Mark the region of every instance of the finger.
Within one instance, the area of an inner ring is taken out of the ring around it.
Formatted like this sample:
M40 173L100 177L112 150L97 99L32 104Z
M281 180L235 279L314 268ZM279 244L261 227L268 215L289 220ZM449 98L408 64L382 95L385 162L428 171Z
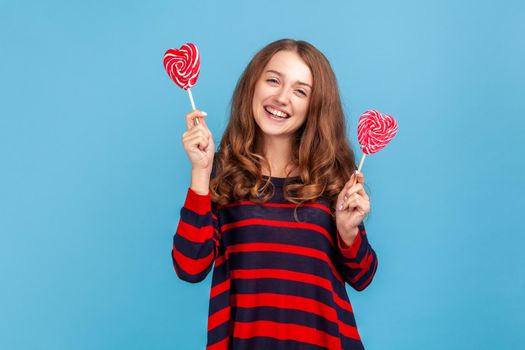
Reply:
M349 208L353 208L355 205L355 201L358 200L359 196L359 195L355 193L351 195L351 196L344 200L342 209L340 210L345 210Z
M184 133L183 134L183 139L193 137L197 135L199 135L203 137L209 137L209 134L203 129L202 125L197 125L199 126L192 128L194 129L189 130Z
M345 199L349 198L352 194L357 193L364 197L366 196L366 193L362 184L361 183L357 183L352 186L352 187L348 189L344 196Z
M336 209L339 209L342 204L343 206L344 200L344 195L353 184L354 178L356 176L352 175L350 179L348 180L339 194L338 197L336 205Z
M361 197L357 200L357 204L354 208L365 215L369 215L368 214L370 210L370 202L367 200Z
M186 122L187 130L189 130L193 128L198 125L194 125L194 119L196 118L201 119L199 118L204 118L207 114L208 113L198 110L193 110L193 111L186 114Z
M354 184L360 182L359 180L362 179L360 180L364 181L364 177L362 173L360 171L356 170L355 170L352 175L354 176Z
M357 183L360 183L364 185L365 181L363 173L356 171L357 177Z
M358 183L362 186L363 190L358 192L367 200L369 200L369 196L368 195L364 189L365 179L364 174L358 171L356 171L357 177L357 183Z
M189 132L201 130L204 134L205 135L210 137L211 139L212 135L210 129L208 128L204 118L199 116L198 118L199 122L197 125L193 126Z
M187 138L186 143L186 144L190 150L193 150L197 148L201 150L205 150L207 148L208 144L208 138L201 135L195 135Z
M352 210L357 209L361 211L361 212L368 213L370 206L369 202L361 196L357 194L354 194L353 196L348 199L343 207L343 210L348 209Z
M203 118L201 119L200 120L201 124L202 124L204 129L210 138L212 137L212 136L211 132L206 123L204 118Z
M338 196L338 204L340 200L342 200L343 197L346 192L350 187L352 184L353 178L353 174L352 176L345 184L340 192Z

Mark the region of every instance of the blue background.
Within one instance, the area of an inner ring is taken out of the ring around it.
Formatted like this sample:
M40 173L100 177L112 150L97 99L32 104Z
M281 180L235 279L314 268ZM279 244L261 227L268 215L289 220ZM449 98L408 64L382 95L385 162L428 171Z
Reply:
M1 1L0 20L0 349L204 349L211 273L204 282L194 285L178 280L171 264L171 243L190 179L190 166L181 143L185 115L191 108L187 95L170 81L161 64L165 50L191 41L198 45L203 58L199 82L192 90L198 107L208 112L208 122L217 144L226 125L229 100L239 75L254 53L271 41L285 37L310 41L328 56L337 75L347 115L349 137L360 160L356 134L357 119L364 110L374 108L397 117L400 132L384 150L366 159L363 170L373 209L365 222L370 241L380 260L374 282L362 293L347 287L366 349L515 349L525 344L525 266L523 212L525 208L524 119L525 6L522 1L265 1L253 2L231 1L27 1Z

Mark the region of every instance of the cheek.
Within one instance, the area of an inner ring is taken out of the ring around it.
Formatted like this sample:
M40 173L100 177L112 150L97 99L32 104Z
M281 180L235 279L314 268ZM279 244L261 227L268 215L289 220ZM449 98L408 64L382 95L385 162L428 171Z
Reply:
M252 104L255 108L255 106L260 99L260 90L256 85L256 88L255 88L252 100Z
M307 111L308 113L309 101L301 101L299 107L301 114L305 116L306 118Z
M256 87L256 89L255 89L252 101L252 107L254 111L258 108L261 103L262 99L262 93L261 89Z
M254 98L260 98L263 96L264 96L266 88L265 84L263 82L259 81L260 82L256 83L254 90Z

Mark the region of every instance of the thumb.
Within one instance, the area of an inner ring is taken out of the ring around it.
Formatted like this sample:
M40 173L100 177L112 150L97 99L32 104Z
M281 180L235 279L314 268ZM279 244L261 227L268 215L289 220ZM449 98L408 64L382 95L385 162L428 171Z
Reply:
M204 117L200 117L202 118L199 118L199 123L201 123L204 128L204 129L206 132L210 137L212 136L211 133L210 129L208 127L206 122L205 121Z

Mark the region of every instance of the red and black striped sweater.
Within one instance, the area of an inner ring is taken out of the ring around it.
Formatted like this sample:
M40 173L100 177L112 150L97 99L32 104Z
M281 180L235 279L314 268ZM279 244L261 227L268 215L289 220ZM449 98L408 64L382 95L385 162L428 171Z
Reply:
M298 223L294 217L295 204L284 199L283 188L285 181L298 181L298 178L270 178L275 190L272 200L262 205L249 201L223 206L216 205L209 195L199 195L189 188L173 241L172 256L175 271L180 279L193 283L203 281L214 265L209 305L207 350L233 349L238 350L268 349L277 350L364 349L357 328L352 308L345 287L345 281L360 292L370 284L377 269L377 256L368 241L364 225L359 224L359 233L349 248L343 248L334 220L330 213L330 203L323 198L297 209Z

